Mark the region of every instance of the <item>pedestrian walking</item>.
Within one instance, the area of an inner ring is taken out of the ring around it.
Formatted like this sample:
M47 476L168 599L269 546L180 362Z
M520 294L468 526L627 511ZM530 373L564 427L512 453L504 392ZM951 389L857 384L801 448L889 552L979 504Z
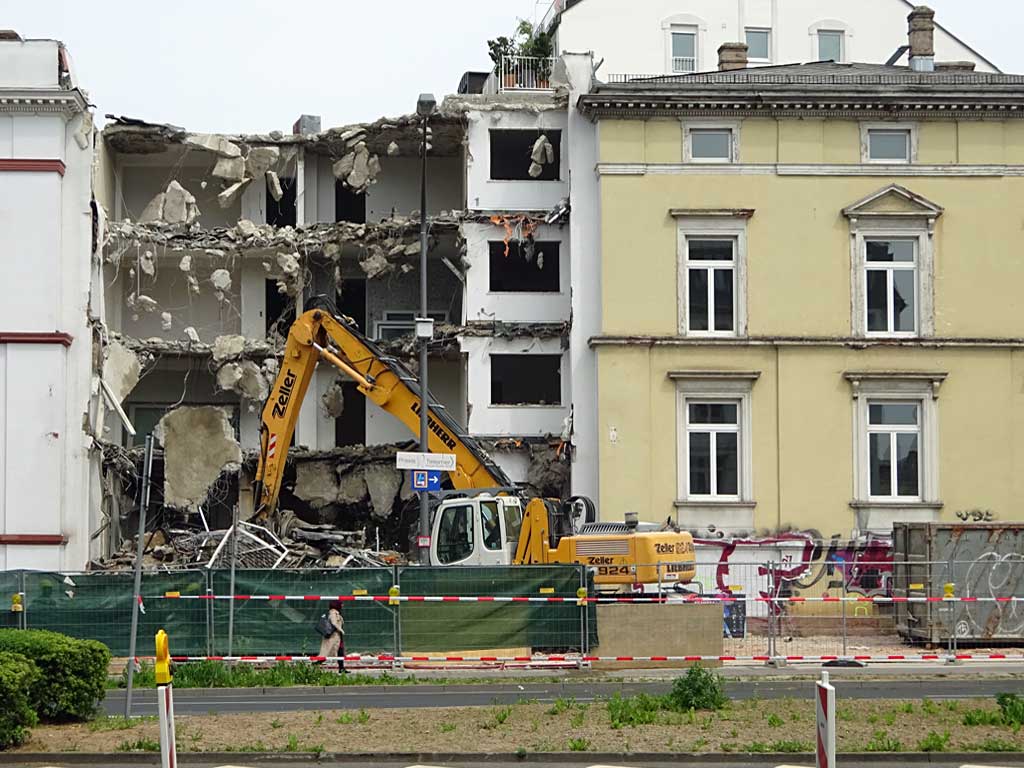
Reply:
M342 602L338 600L330 601L327 612L321 616L317 624L317 630L322 636L319 653L320 657L338 657L338 668L340 673L345 672L344 665L344 620L341 613L342 607Z

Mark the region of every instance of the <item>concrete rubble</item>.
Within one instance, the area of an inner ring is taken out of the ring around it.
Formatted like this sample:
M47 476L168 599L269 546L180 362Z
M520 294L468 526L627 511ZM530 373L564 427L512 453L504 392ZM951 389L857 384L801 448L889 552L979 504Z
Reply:
M165 191L158 194L147 204L140 217L140 223L148 223L161 222L169 224L192 224L200 215L195 197L189 192L176 180L172 180Z
M205 500L210 488L219 478L223 470L238 469L242 459L242 453L225 409L209 406L193 407L182 406L166 413L159 422L155 434L164 450L164 506L195 511Z
M134 388L140 379L142 367L140 357L116 339L111 341L106 345L102 373L103 380L111 390L115 398L120 404Z

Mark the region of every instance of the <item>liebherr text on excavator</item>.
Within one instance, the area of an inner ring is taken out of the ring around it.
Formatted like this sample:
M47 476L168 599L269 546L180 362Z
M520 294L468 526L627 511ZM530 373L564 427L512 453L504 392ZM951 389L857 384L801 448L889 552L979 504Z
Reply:
M428 394L429 451L455 454L457 468L448 474L453 489L464 492L439 502L432 514L430 560L433 565L583 564L594 568L596 584L603 589L650 583L684 583L692 579L696 570L692 536L673 527L639 523L634 518L625 522L594 522L595 510L591 501L581 497L561 500L539 498L525 499L500 467L475 440ZM268 518L276 509L288 450L303 401L319 360L327 361L353 380L361 394L406 425L414 435L418 433L421 402L418 380L400 361L388 356L346 319L339 319L319 308L300 315L290 329L281 367L262 413L260 455L256 475L255 499L257 517Z

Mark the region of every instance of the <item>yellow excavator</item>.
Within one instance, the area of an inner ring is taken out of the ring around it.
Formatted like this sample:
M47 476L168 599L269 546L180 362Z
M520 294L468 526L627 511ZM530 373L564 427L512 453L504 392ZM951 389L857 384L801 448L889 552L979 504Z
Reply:
M595 522L596 511L592 502L584 497L558 500L540 498L526 499L477 441L467 434L428 392L429 451L456 455L456 469L448 473L454 491L444 492L432 515L430 558L431 565L585 564L594 570L596 584L602 589L649 584L683 584L695 576L695 556L692 536L673 527L639 523L634 512L623 522ZM398 360L389 356L359 331L354 322L315 308L300 315L290 329L280 370L263 410L260 435L261 447L255 482L256 517L267 519L276 509L287 456L302 403L319 362L327 361L354 381L359 392L407 426L414 435L418 433L421 403L418 379Z

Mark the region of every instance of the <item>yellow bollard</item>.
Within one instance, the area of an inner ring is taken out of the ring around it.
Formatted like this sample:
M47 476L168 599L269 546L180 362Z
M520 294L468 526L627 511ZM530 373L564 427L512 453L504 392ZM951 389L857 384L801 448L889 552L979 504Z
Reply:
M393 585L389 590L389 605L396 606L400 604L400 587L397 585Z
M21 593L14 593L11 598L11 606L10 611L13 613L20 613L24 611L23 596Z
M953 599L955 596L955 583L947 583L943 585L944 593L944 599Z
M172 681L172 676L170 668L169 641L168 636L165 631L160 629L155 637L156 648L155 675L157 685L169 685Z
M586 587L579 587L577 591L577 606L585 606L587 602L588 594Z

